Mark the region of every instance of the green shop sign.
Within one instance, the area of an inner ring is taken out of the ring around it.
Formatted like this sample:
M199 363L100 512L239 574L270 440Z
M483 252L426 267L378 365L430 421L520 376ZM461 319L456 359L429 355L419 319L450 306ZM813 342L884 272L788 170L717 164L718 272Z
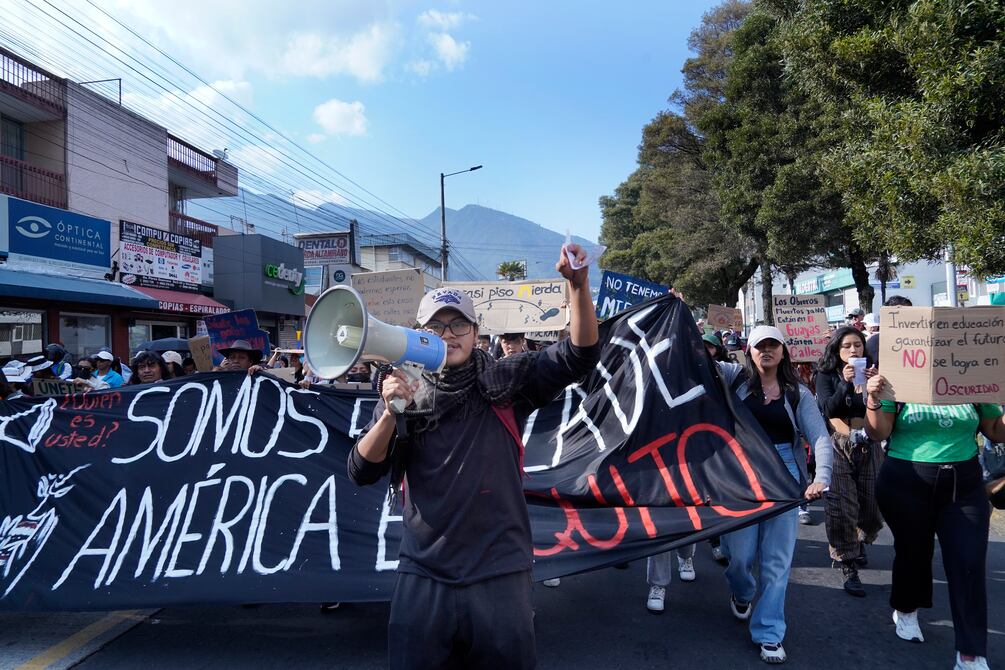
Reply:
M304 272L296 268L287 268L283 262L278 265L268 264L264 266L264 276L274 279L278 279L290 283L289 290L293 295L302 295L305 291L305 285Z

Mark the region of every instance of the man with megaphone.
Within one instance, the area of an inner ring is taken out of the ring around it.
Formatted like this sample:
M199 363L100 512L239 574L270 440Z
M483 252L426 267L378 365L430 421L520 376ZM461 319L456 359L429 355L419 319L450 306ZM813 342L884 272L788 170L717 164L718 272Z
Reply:
M416 318L421 329L441 337L446 345L446 365L441 375L425 373L417 380L397 370L384 380L375 414L349 456L349 475L359 486L377 482L390 470L393 479L405 476L404 531L399 554L398 581L392 598L389 628L390 668L532 668L537 664L531 598L532 538L522 486L522 424L533 410L551 401L561 389L585 376L599 361L598 329L589 286L585 251L575 244L564 246L556 268L568 281L571 314L570 337L541 351L521 353L498 361L475 346L478 336L477 316L471 300L462 290L445 286L424 295ZM399 424L408 432L407 449L402 449ZM400 416L388 409L396 401L405 403Z

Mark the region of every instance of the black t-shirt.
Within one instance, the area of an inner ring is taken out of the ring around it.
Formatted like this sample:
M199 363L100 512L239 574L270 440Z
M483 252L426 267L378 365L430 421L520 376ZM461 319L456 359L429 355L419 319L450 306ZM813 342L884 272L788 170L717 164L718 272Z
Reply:
M791 419L785 407L785 399L783 395L767 404L763 403L761 397L751 394L746 397L743 402L750 409L754 416L773 444L792 443L794 439L794 433Z
M414 436L405 467L404 504L404 530L399 556L399 571L421 575L450 584L469 584L531 568L533 559L529 517L524 499L518 445L490 404L479 399L480 405L459 417L457 411L442 417L434 430ZM598 362L600 347L577 348L567 339L542 351L519 354L535 357L534 368L512 406L520 428L532 410L551 401L561 389L585 375ZM369 463L354 448L349 455L349 477L361 485L375 482L388 472L391 462ZM362 434L370 430L385 408L379 400L372 420Z

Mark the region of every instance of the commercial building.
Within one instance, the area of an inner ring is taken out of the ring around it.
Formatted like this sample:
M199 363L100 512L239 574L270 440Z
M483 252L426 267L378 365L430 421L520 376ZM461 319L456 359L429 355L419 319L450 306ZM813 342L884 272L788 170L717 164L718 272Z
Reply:
M424 285L426 292L440 286L440 262L439 250L421 242L408 233L395 233L393 234L365 235L360 237L360 264L364 269L376 272L414 268L421 269Z
M169 134L166 129L77 83L56 76L6 50L0 48L0 357L36 354L45 343L61 341L75 357L92 353L104 345L125 358L144 340L193 334L196 320L203 314L230 310L230 306L213 299L213 242L230 231L184 215L186 199L237 195L238 170L224 160Z
M792 286L784 277L774 277L772 289L774 294L820 294L825 296L828 320L832 324L842 322L850 310L860 307L866 312L878 312L883 302L881 283L875 279L875 264L868 267L871 286L875 289L873 304L868 306L860 305L854 278L849 268L812 270L798 274ZM915 262L896 265L896 278L886 284L886 295L900 295L909 298L915 306L946 306L951 303L947 288L946 262ZM960 306L988 305L992 293L1005 291L1005 276L990 277L982 281L972 276L966 268L956 268L956 285L957 301ZM758 272L740 292L738 306L743 311L745 324L748 328L764 322L764 316L760 272Z

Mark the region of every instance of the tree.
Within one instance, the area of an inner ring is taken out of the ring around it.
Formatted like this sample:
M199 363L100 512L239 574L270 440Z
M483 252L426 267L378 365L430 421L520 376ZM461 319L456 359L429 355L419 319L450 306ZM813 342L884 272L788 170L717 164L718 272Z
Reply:
M785 77L780 30L782 16L759 3L733 37L734 55L724 87L725 103L701 117L701 126L715 174L714 182L722 204L721 216L730 228L755 242L761 267L764 305L771 305L771 271L776 267L792 280L798 273L813 266L851 267L862 305L872 305L874 290L870 285L867 264L872 258L864 252L845 222L845 213L840 194L821 174L821 160L838 143L840 123L837 105L824 105L810 97Z
M599 199L603 218L601 241L609 247L604 257L604 267L673 286L681 290L694 304L734 303L738 292L758 267L751 241L726 232L719 217L719 206L705 156L705 139L697 129L697 119L722 103L722 89L731 55L731 37L748 13L748 3L731 0L705 14L701 25L690 35L689 46L697 54L683 65L684 87L670 95L671 109L660 112L643 130L638 169L610 195Z
M980 276L1005 272L1005 97L1001 94L1005 80L1005 6L1000 2L973 2L961 0L862 0L853 3L823 0L775 0L771 4L787 14L782 38L787 68L794 82L821 104L848 103L843 141L824 159L824 169L841 193L850 219L857 224L855 235L863 248L889 249L902 261L941 258L945 248L952 246L956 259Z
M526 279L527 274L526 261L512 260L514 261L503 261L497 267L496 273L500 278L512 281Z

